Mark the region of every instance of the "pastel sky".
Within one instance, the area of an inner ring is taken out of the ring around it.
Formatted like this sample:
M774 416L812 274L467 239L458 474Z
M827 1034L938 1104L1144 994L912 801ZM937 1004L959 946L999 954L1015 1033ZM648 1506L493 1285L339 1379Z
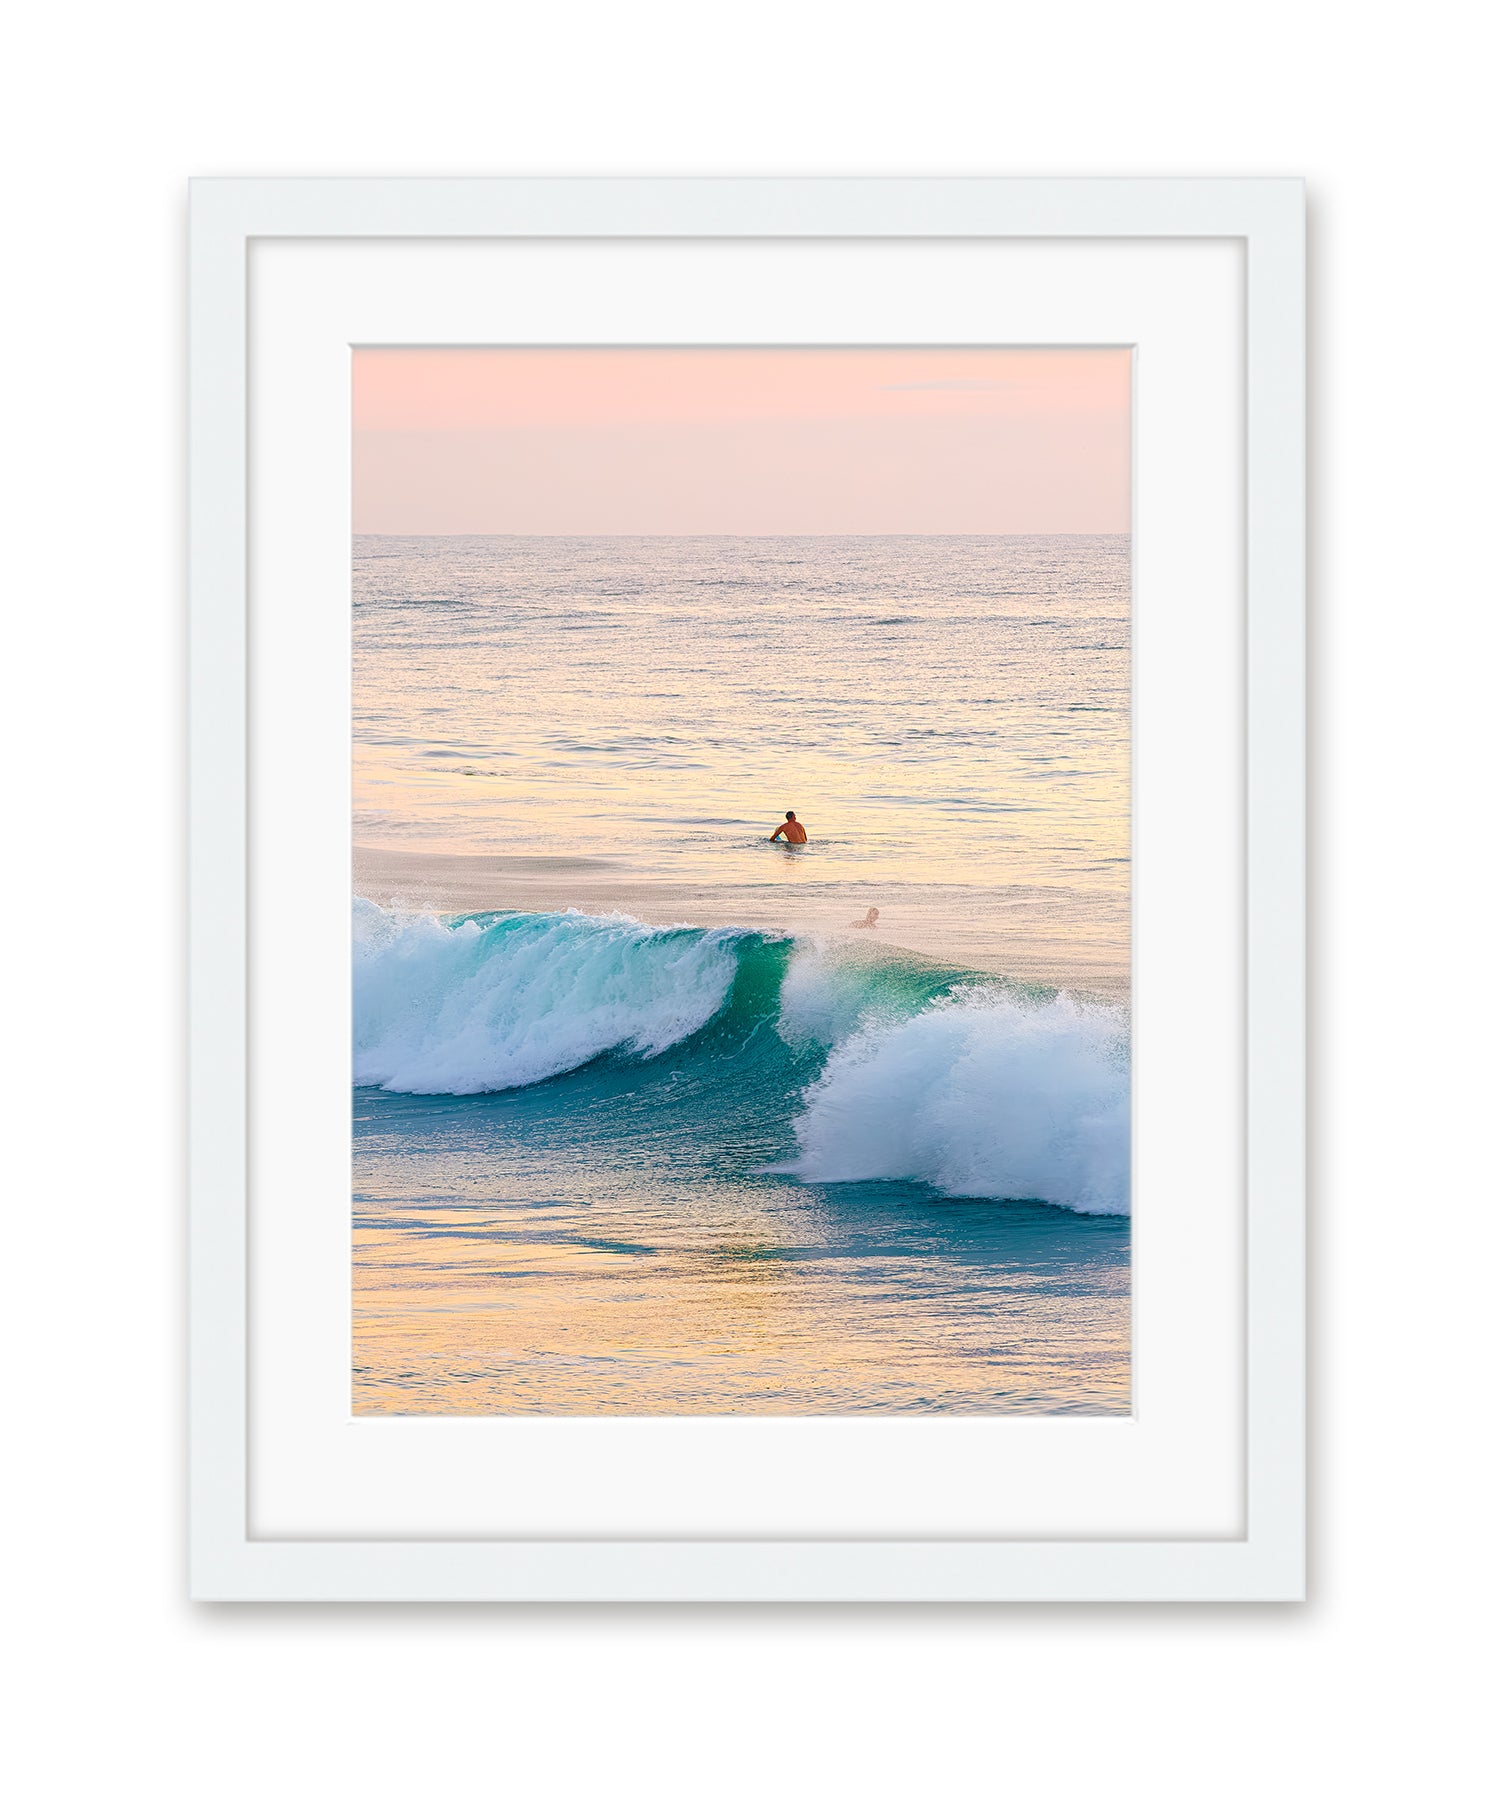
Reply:
M1130 351L1116 350L748 348L360 349L353 356L354 529L362 533L575 535L1121 532L1130 524Z

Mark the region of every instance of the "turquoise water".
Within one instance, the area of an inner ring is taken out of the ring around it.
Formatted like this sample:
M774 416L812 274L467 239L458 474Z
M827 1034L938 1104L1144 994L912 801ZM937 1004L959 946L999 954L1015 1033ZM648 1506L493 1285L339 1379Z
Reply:
M356 1394L359 1411L1117 1411L1128 1408L1128 1074L1119 1010L880 949L725 930L657 930L618 916L491 914L443 922L359 903L356 914Z

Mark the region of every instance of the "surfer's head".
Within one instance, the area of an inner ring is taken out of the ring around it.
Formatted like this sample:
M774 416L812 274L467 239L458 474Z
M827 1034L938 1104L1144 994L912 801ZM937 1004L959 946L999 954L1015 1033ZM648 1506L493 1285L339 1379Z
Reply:
M788 810L785 815L786 821L795 821L796 816L794 811Z

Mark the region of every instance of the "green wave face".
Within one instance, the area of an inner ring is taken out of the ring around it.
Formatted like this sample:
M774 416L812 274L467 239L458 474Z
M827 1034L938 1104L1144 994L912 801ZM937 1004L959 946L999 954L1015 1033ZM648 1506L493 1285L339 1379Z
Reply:
M1128 1038L1118 1010L873 947L723 928L655 928L622 915L484 914L445 920L356 903L354 1061L356 1086L421 1096L507 1096L543 1135L672 1164L702 1160L749 1175L817 1182L911 1181L950 1195L1043 1200L1081 1212L1128 1211Z

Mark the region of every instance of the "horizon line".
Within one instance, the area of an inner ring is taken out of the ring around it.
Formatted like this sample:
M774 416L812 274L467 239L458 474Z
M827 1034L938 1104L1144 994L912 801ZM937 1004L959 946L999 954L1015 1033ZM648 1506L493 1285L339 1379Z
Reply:
M889 532L613 532L532 533L489 531L455 532L405 532L353 530L352 537L410 537L414 538L491 537L548 540L569 540L577 538L714 538L983 538L1105 536L1130 537L1131 531Z

